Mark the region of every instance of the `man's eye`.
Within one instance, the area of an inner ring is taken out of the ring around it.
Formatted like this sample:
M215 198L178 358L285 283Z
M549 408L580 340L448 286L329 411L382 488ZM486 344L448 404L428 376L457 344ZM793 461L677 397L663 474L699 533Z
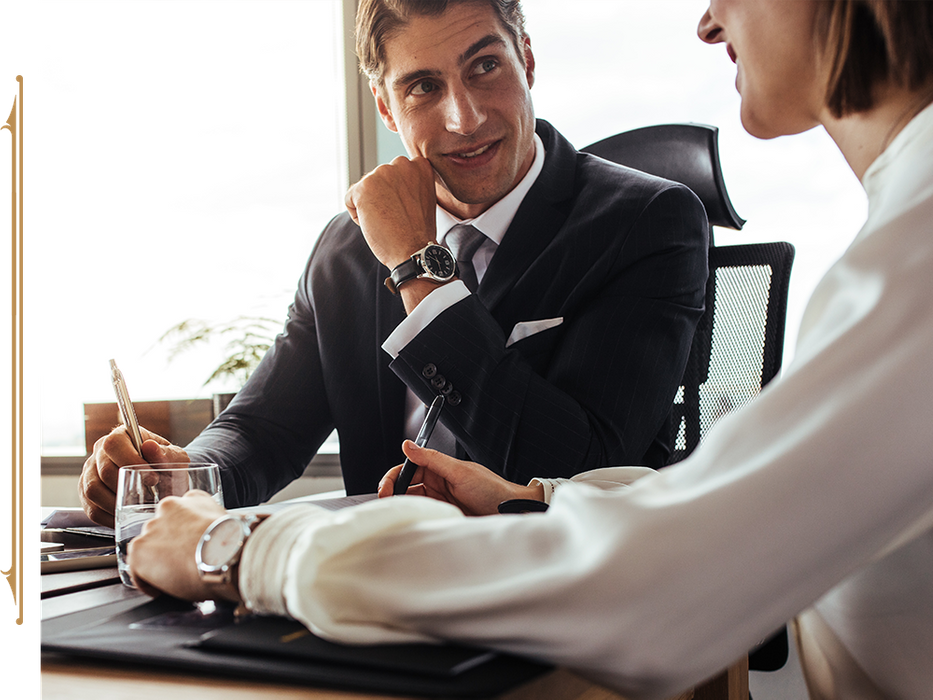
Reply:
M488 58L481 61L476 67L475 74L479 74L479 75L491 72L493 70L498 66L498 61L492 58Z
M421 95L429 93L437 89L437 86L433 83L429 81L423 81L416 84L411 91L411 94L416 95Z

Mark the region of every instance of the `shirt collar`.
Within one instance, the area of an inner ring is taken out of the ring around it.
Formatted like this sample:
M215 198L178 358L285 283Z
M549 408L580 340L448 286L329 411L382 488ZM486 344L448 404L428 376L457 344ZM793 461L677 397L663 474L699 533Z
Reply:
M439 243L443 243L447 233L453 226L463 223L470 223L499 246L521 203L542 171L545 158L545 151L543 143L538 135L534 133L535 158L524 178L504 197L474 219L461 220L438 205L436 211L437 238Z

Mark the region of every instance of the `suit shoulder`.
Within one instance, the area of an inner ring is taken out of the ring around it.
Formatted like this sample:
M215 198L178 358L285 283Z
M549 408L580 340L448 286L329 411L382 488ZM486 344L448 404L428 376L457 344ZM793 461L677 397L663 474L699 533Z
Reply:
M370 251L360 228L350 217L348 213L343 212L333 217L323 229L313 247L310 263L320 258L331 258L335 256L345 256L356 257Z
M705 218L705 209L696 194L683 184L609 161L595 155L579 152L578 157L578 189L582 192L592 192L597 197L607 202L616 201L630 206L635 205L647 206L659 198L663 199L667 206L678 206L688 210L699 209Z
M644 191L648 195L655 194L668 189L692 191L683 184L616 163L591 154L579 152L577 167L580 178L589 186L598 186L602 183L605 187L617 187L622 185Z
M337 288L355 284L360 285L373 278L380 264L372 254L359 227L345 211L332 218L320 234L310 254L300 283L302 287L322 289L326 287Z

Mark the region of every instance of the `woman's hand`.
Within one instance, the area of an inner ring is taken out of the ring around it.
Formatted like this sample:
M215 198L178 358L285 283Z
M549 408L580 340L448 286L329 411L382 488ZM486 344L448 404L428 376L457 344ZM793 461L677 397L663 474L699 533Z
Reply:
M543 499L543 490L538 486L523 486L508 481L479 464L459 460L431 449L421 448L407 439L402 446L403 452L414 463L418 465L407 494L429 497L456 505L467 515L488 515L498 513L498 504L505 500L520 498L538 500ZM399 465L387 472L380 482L378 492L379 498L393 496L393 488L401 469Z
M223 599L239 602L239 594L234 585L206 584L201 578L196 565L195 554L198 542L211 523L227 512L203 491L189 491L182 497L167 497L158 503L155 517L144 524L141 534L129 542L128 561L133 580L141 591L153 596L163 592L182 599L194 601Z

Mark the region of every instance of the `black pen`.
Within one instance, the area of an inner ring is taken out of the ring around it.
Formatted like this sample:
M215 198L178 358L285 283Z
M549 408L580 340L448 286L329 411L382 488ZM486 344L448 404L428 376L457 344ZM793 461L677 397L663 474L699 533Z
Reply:
M435 427L445 400L444 395L438 395L431 404L415 442L420 447L424 447L430 438ZM405 494L411 482L413 475L418 467L407 456L394 486L393 495Z

